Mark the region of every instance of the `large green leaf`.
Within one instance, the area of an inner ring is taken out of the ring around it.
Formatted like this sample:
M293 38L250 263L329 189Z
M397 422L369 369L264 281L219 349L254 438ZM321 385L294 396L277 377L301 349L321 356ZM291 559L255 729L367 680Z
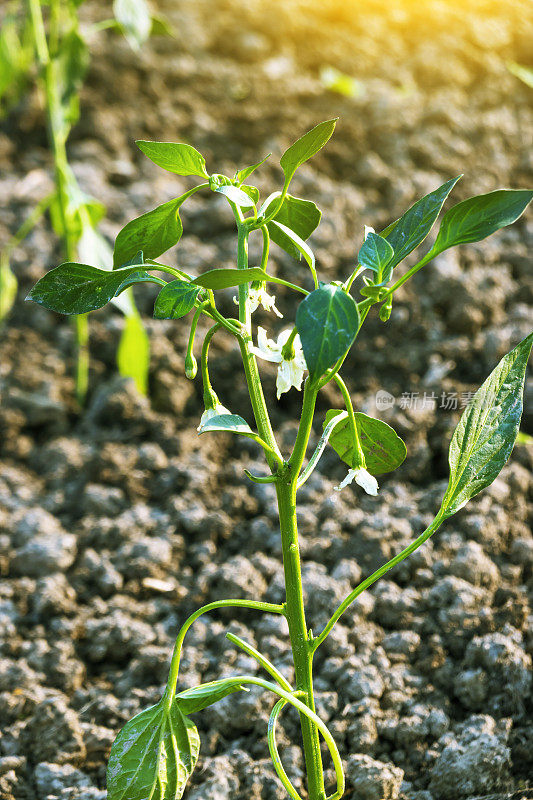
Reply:
M193 146L183 143L152 142L139 140L135 143L143 153L158 166L172 173L183 176L193 175L207 178L206 163L204 158Z
M146 0L114 0L113 5L113 13L131 47L137 50L146 42L150 35L152 26L152 21L150 11Z
M421 244L429 233L439 214L443 204L453 187L462 176L459 176L448 181L438 188L413 204L404 215L387 227L381 234L393 248L394 254L388 265L388 269L392 269L419 245Z
M175 280L166 284L157 297L155 302L153 316L157 319L176 319L185 316L194 306L196 298L201 288L179 280Z
M312 380L319 378L341 358L348 350L356 337L360 321L358 309L354 299L339 287L331 284L320 284L319 288L310 293L299 305L296 316L296 325L301 340L305 359Z
M102 307L132 284L140 282L153 282L165 286L165 281L151 275L139 266L131 266L111 271L103 270L84 264L67 262L51 270L42 277L29 293L28 298L42 305L50 310L65 314L83 314Z
M320 123L301 137L285 151L280 160L280 164L283 170L285 177L285 186L288 186L289 183L299 166L316 154L327 142L333 133L337 118Z
M381 236L372 232L369 232L358 254L358 263L362 266L366 267L375 273L385 281L390 279L391 268L388 267L393 257L394 251L390 243ZM383 270L387 267L386 274L384 274Z
M139 250L143 251L146 258L155 259L172 247L180 240L183 231L183 227L179 215L179 208L190 194L186 193L180 197L173 199L129 222L119 233L116 239L113 257L115 267L122 265L133 257Z
M321 212L313 202L294 197L287 194L280 209L276 214L275 222L280 223L297 235L300 239L305 241L317 227L321 218ZM271 221L267 226L271 239L279 246L296 259L300 259L301 251L290 236L280 227Z
M184 715L176 698L167 712L164 697L158 704L143 711L127 723L118 735L112 747L107 770L108 800L179 800L183 795L187 782L195 767L198 757L200 742L197 730L193 722Z
M242 679L233 678L222 679L207 683L184 691L177 695L176 699L182 712L187 715L197 712L219 701L230 694L241 690L248 691L242 684Z
M373 418L361 412L356 412L355 416L358 434L365 457L366 469L375 476L394 470L404 461L407 452L405 444L388 424L378 419ZM348 417L343 415L341 420L330 435L329 443L345 463L352 469L356 453L350 423ZM324 428L338 415L343 413L336 410L329 410L326 414Z
M150 357L150 342L138 313L133 313L126 316L124 327L119 343L117 354L117 365L121 376L132 378L138 391L143 395L147 394Z
M493 482L510 456L518 434L522 410L522 396L527 363L533 343L533 332L502 359L477 392L465 410L453 435L449 451L450 480L441 508L447 518L464 506L468 500Z
M444 214L436 240L431 251L433 256L449 248L461 244L475 242L483 239L501 228L512 224L523 212L533 197L533 191L519 190L498 190L486 194L470 198L458 204L450 209Z

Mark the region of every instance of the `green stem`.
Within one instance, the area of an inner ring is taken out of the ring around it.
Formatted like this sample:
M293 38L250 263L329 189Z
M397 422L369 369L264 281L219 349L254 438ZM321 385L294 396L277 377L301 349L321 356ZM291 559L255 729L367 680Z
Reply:
M292 784L284 769L278 750L276 740L276 730L277 720L281 712L288 702L284 699L280 699L273 709L269 718L267 739L270 753L274 768L283 786L292 800L303 800Z
M351 468L366 467L366 462L359 435L353 407L350 395L345 383L339 374L335 374L334 379L342 394L345 405L348 413L352 435L357 455L357 463L354 461Z
M319 636L315 638L312 644L313 653L327 637L335 624L342 615L358 596L367 589L388 571L402 561L417 549L438 530L445 518L442 509L427 529L415 540L407 547L364 580L356 589L352 591L335 612Z
M210 381L208 365L208 354L211 341L215 333L222 327L220 322L216 322L209 330L205 336L202 346L201 355L201 371L203 386L203 396L205 408L214 408L218 401L218 397L213 389Z
M386 299L430 261L440 253L430 250L418 263L411 268L394 284L380 300L381 301Z
M237 636L230 632L226 633L226 638L256 660L276 681L279 685L287 691L293 692L293 688L278 669L262 654L255 648Z
M175 696L182 648L185 636L192 624L202 615L218 608L234 607L238 607L284 615L285 609L283 605L279 605L249 600L232 599L228 600L215 601L200 608L191 615L185 622L180 630L176 640L169 670L169 675L165 692L166 705L169 710Z
M261 230L263 238L263 248L261 261L260 265L260 269L264 271L266 270L269 254L270 241L270 237L267 226L261 226Z

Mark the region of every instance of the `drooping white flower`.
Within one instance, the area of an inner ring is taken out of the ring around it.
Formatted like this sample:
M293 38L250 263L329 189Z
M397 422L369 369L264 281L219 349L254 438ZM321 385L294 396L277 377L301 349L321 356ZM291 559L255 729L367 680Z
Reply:
M300 391L303 378L303 373L307 369L299 335L295 336L293 343L294 356L290 359L286 359L282 352L285 345L291 333L291 329L286 329L279 334L276 342L268 338L265 328L258 327L258 346L249 348L255 355L265 360L279 364L276 383L278 399L293 386Z
M207 408L202 414L199 426L197 427L197 431L200 431L209 420L216 416L223 415L230 415L232 411L230 411L221 404L217 402L214 407Z
M364 239L366 240L367 236L368 238L369 233L375 233L375 229L373 227L365 225L364 228Z
M247 302L250 314L254 313L261 304L264 310L274 312L279 318L283 317L275 305L276 299L274 295L268 294L264 285L257 289L250 287ZM236 305L238 305L238 298L234 296L233 300Z
M373 496L377 496L378 492L378 483L375 477L365 469L361 467L356 469L349 469L348 473L346 477L339 486L334 487L336 491L340 491L355 480L356 483L363 488L366 493Z

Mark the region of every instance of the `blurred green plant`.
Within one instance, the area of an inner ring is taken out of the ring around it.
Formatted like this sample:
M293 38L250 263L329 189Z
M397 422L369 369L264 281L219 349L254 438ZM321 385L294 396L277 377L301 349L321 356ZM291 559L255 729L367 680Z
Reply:
M360 97L364 94L365 90L364 85L354 77L340 71L334 67L330 66L325 66L321 68L319 76L321 84L329 91L351 98Z
M0 254L0 322L7 316L15 300L17 283L9 262L11 253L29 233L45 211L49 212L53 229L61 240L65 257L70 261L79 259L111 270L113 265L111 248L98 231L98 224L105 213L105 206L83 192L69 164L67 152L67 142L71 131L79 118L79 95L88 68L90 56L87 41L79 22L80 0L28 0L24 3L15 1L10 4L0 32L0 97L4 114L25 93L34 78L43 97L46 110L48 138L54 161L55 191L37 206ZM139 391L146 394L149 365L149 343L130 288L122 297L113 299L114 305L125 315L125 323L117 351L117 364L120 374L133 378ZM144 0L114 0L115 19L111 23L97 24L93 28L113 27L122 32L135 50L139 49L154 29L159 33L165 30L163 20L153 18ZM86 315L80 313L75 319L77 347L76 390L78 401L83 405L88 388L89 356L89 330Z
M378 494L377 476L395 469L404 461L407 447L388 424L355 411L340 370L370 310L376 305L384 323L391 317L394 293L432 258L457 244L479 241L519 218L533 196L532 191L502 190L468 199L446 210L433 245L426 256L395 280L394 270L427 238L459 176L448 181L418 201L380 234L367 226L353 272L343 282L322 282L318 277L314 254L307 241L322 216L315 204L287 193L296 170L328 142L337 121L328 119L289 146L280 159L285 183L259 206L259 189L245 182L265 159L230 176L208 173L205 158L187 143L137 142L141 150L157 165L173 174L195 176L203 180L187 192L128 223L116 239L112 272L87 264L67 262L51 270L32 288L30 299L63 314L89 313L118 297L135 283L152 282L162 286L154 307L154 318L179 319L193 313L184 364L186 377L194 380L199 367L193 352L200 316L213 323L203 338L199 359L205 405L198 428L199 434L223 432L246 437L263 448L268 474L246 476L253 482L276 487L285 583L285 600L281 605L246 599L218 600L197 610L184 623L178 634L162 700L128 721L112 746L107 775L108 800L179 800L197 763L200 744L197 728L189 716L251 685L276 695L266 736L275 771L290 799L302 800L282 765L276 740L277 719L288 703L300 713L309 800L340 800L346 786L340 754L329 730L316 712L313 685L313 657L339 619L361 593L423 544L471 498L494 481L508 459L518 435L526 367L533 342L533 332L501 360L466 407L449 445L449 484L434 520L411 544L362 581L339 606L317 636L309 629L304 604L296 510L298 491L314 471L328 442L349 470L337 491L354 482L370 495ZM181 652L187 631L200 616L228 606L284 616L287 622L294 663L294 687L267 657L230 632L227 639L254 659L274 681L248 675L229 677L177 693ZM230 204L237 227L236 268L213 268L197 276L155 260L179 242L183 231L178 209L199 190L223 195ZM221 404L209 376L209 347L214 336L225 331L239 347L257 432L241 417ZM293 388L304 391L298 428L290 454L283 456L274 433L258 367L257 358L277 364L277 397ZM280 315L266 285L284 285L294 292L295 322L271 340L261 326L254 330L251 318L259 306ZM306 287L267 272L271 239L296 259L303 258L309 269ZM345 407L327 411L321 437L305 465L318 393L333 380ZM238 287L238 319L224 316L217 307L216 292L231 287ZM326 797L320 737L324 739L334 766L336 788ZM255 232L262 237L261 265L249 267L248 240ZM362 276L357 301L350 292L357 277ZM172 278L166 282L153 272L164 272ZM236 713L229 702L225 714Z
M508 61L506 64L508 71L524 83L531 88L533 88L533 67L528 67L521 65L516 62L512 61Z

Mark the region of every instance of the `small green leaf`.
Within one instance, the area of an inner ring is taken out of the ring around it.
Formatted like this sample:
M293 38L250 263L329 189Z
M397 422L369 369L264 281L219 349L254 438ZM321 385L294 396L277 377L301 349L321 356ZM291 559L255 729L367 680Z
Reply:
M252 173L268 159L271 154L271 152L260 161L252 165L242 169L236 172L234 179L239 185L243 183Z
M369 232L358 254L358 263L368 268L379 276L383 276L383 270L389 264L393 257L394 251L389 242L381 236L372 232ZM383 280L390 280L390 274L387 278L383 277Z
M357 334L360 320L357 306L353 298L339 287L331 284L320 284L319 288L310 293L299 305L296 316L296 325L301 340L305 358L311 379L318 379L344 355L351 346Z
M131 47L137 50L148 40L152 26L152 21L150 11L146 0L114 0L113 5L113 13Z
M173 199L129 222L119 233L116 239L113 257L115 267L124 263L131 259L139 250L143 250L145 257L153 259L158 257L176 244L182 236L183 228L178 210L188 195Z
M183 795L187 782L197 763L200 742L197 730L193 722L184 715L176 697L167 712L164 697L158 704L143 711L127 723L119 733L112 747L107 770L107 788L109 800L179 800Z
M184 691L177 695L176 699L182 712L187 715L197 712L219 701L230 694L240 691L249 691L246 687L242 685L242 679L232 677L211 682Z
M387 266L391 270L424 241L436 220L447 197L454 186L462 176L459 176L448 181L438 188L413 204L404 215L387 227L381 234L393 248L395 254Z
M285 186L288 186L289 183L299 166L316 154L327 142L333 133L337 118L320 123L301 137L285 151L280 160L280 164L283 170L285 177Z
M275 217L276 226L272 221L267 224L271 240L296 259L300 259L301 251L287 234L279 227L279 223L288 228L302 240L306 241L319 224L321 217L321 212L313 202L294 197L286 194L282 205Z
M281 235L292 245L296 252L302 255L310 268L313 275L316 280L315 256L309 245L294 232L284 225L276 220L273 220L268 224Z
M176 319L185 316L194 306L196 298L201 288L179 280L175 280L166 284L157 297L155 303L153 316L157 319Z
M193 283L201 287L216 290L224 289L240 285L254 281L263 281L277 282L276 279L270 276L258 267L244 269L228 268L218 268L207 271L193 280Z
M120 375L132 378L140 394L146 395L148 386L148 376L150 360L150 348L149 339L138 313L132 313L125 318L125 323L119 343L117 354L117 364Z
M465 505L467 501L493 482L510 456L518 434L522 410L522 398L526 367L533 343L533 332L502 359L477 392L465 410L453 435L449 451L450 480L442 505L445 517L451 516Z
M192 175L207 178L206 163L204 158L193 146L183 143L152 142L139 140L136 143L140 150L158 166L177 175L186 176Z
M241 189L233 185L229 184L227 185L221 185L214 187L214 191L226 196L228 200L239 207L248 208L252 207L254 204L249 195Z
M254 205L259 201L260 194L258 189L254 185L242 184L239 188L250 197Z
M533 197L533 191L519 190L498 190L486 194L470 198L458 204L447 211L443 217L436 240L431 251L431 255L436 255L449 248L461 244L475 242L483 239L501 228L509 225L519 218Z
M42 277L29 293L28 298L55 312L66 314L83 314L102 307L131 284L141 282L153 282L164 286L166 282L154 276L137 266L126 267L112 271L103 270L84 264L67 262L51 270Z
M361 412L356 412L355 416L358 434L365 457L366 469L375 476L394 470L404 461L407 452L405 444L388 424L378 419L373 418ZM353 440L349 419L345 415L330 435L329 443L341 458L349 467L353 469L356 452ZM342 412L335 410L329 410L326 414L324 427Z
M211 417L199 430L200 434L208 432L228 432L245 435L253 438L257 437L244 419L238 415L226 414Z

